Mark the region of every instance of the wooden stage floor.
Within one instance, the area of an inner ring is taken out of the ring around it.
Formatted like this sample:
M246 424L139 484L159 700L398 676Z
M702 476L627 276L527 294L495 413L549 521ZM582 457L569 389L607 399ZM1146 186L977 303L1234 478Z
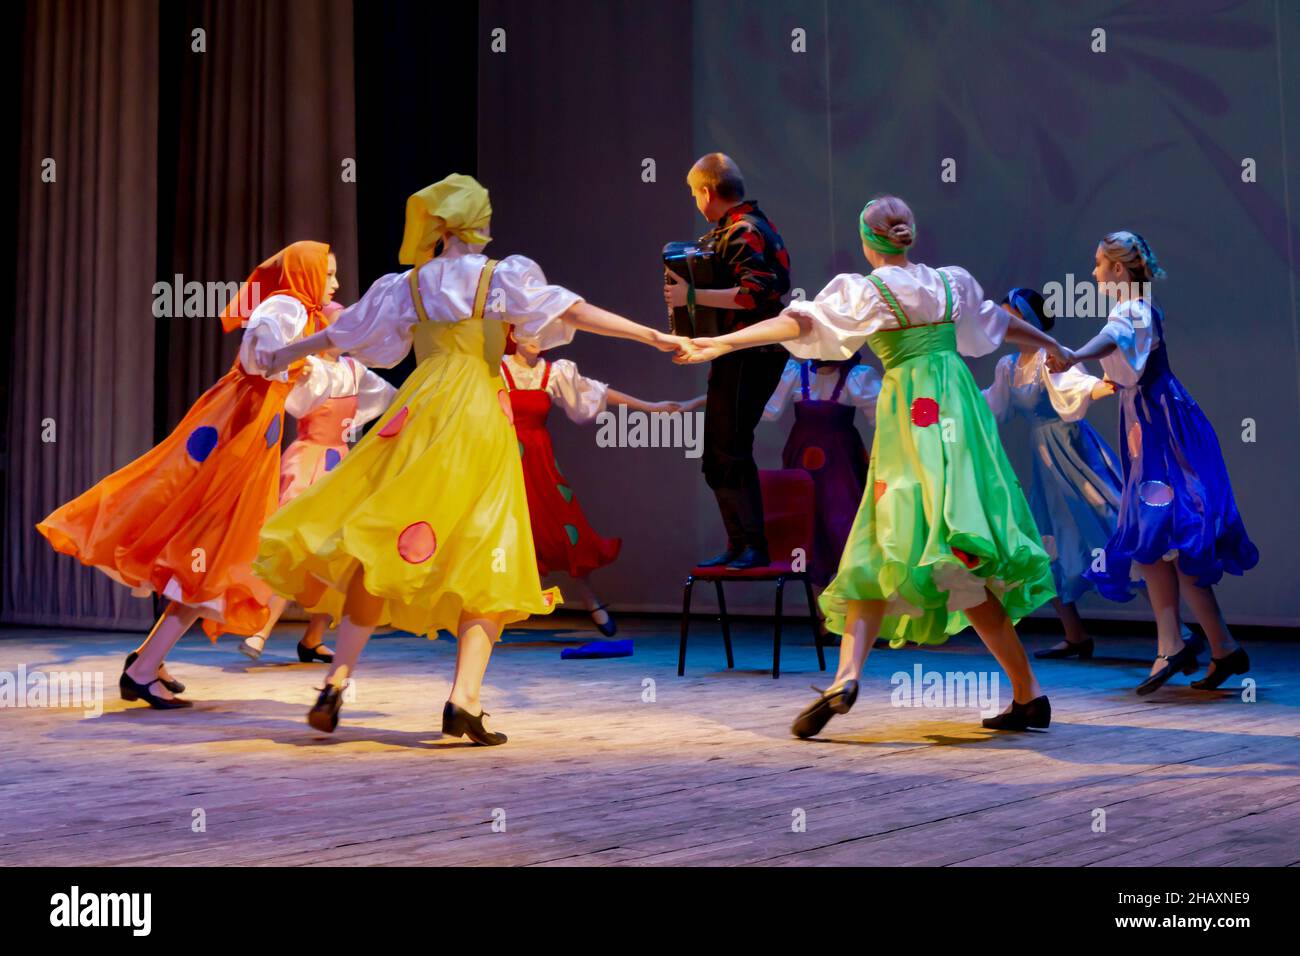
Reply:
M247 662L228 638L214 648L196 631L176 650L171 667L200 703L193 711L157 712L118 700L115 681L135 635L36 630L0 631L0 671L89 671L105 675L103 715L87 719L79 709L0 707L0 865L313 865L317 864L600 865L1293 865L1300 861L1300 644L1276 642L1250 645L1259 700L1243 703L1239 690L1193 692L1183 676L1144 700L1131 691L1150 665L1151 640L1105 638L1092 663L1042 662L1038 672L1052 699L1056 720L1047 734L997 734L980 729L978 709L892 706L895 672L996 672L993 662L969 632L941 649L874 651L855 711L832 721L822 741L796 741L787 728L819 676L809 639L792 624L779 681L770 679L770 629L758 622L738 626L735 671L726 672L715 625L696 623L686 679L677 678L674 621L627 619L621 634L638 640L633 658L561 662L559 649L591 633L554 629L565 620L511 633L494 657L483 696L494 727L512 736L503 748L479 748L439 736L439 714L449 686L455 643L392 635L372 640L338 732L320 736L303 722L324 666L298 664L292 652L296 626L281 626L261 662Z

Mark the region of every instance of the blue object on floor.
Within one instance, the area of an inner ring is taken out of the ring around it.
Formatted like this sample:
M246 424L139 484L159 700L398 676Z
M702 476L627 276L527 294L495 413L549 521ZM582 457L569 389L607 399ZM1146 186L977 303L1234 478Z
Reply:
M566 648L561 651L561 659L599 659L632 656L633 652L633 639L613 641L595 641L573 648Z

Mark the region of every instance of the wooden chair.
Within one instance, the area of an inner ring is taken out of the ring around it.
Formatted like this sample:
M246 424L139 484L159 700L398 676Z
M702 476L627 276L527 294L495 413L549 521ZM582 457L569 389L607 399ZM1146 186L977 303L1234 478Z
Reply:
M786 582L801 581L804 587L810 624L814 637L819 668L825 672L826 666L820 628L811 583L806 572L792 569L795 549L802 549L805 560L812 547L815 500L812 477L804 470L768 470L759 472L764 510L765 532L773 562L766 567L743 570L732 570L725 567L694 567L685 580L681 621L678 675L684 676L693 587L696 581L712 581L716 590L721 627L728 668L734 668L729 619L723 587L724 582L776 582L774 623L772 678L779 678L782 628L783 592Z

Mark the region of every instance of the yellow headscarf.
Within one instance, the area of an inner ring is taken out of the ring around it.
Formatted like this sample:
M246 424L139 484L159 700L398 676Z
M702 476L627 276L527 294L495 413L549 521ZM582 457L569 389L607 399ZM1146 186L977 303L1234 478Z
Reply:
M404 235L398 259L399 263L418 267L431 259L436 242L450 233L468 244L488 242L490 238L480 231L488 226L491 215L491 206L487 190L472 177L461 174L453 174L411 195L407 202Z

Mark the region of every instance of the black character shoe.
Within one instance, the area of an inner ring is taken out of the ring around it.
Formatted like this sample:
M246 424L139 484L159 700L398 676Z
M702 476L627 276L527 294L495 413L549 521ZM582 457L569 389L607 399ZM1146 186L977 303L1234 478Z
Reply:
M982 719L983 728L997 730L1020 731L1031 729L1045 729L1050 725L1051 715L1050 700L1044 695L1032 700L1025 704L1019 704L1013 700L1011 707L1008 711L990 718Z
M727 569L734 570L746 570L756 568L766 567L771 564L768 552L764 549L748 547L734 559L726 564Z
M126 701L145 700L153 709L178 709L189 708L193 706L193 701L178 698L163 698L152 693L149 689L154 683L162 683L161 679L157 678L144 684L137 683L123 671L119 683L121 698Z
M729 545L726 550L710 558L700 561L697 566L706 568L723 566L736 559L742 552L742 548Z
M482 718L489 715L485 712L476 716L447 700L445 704L442 719L442 734L457 737L468 736L474 743L485 746L493 746L506 743L508 738L505 734L487 731L483 725Z
M805 739L819 734L834 714L846 714L855 703L858 695L859 685L858 680L848 680L841 687L824 690L813 687L820 695L818 699L800 712L793 724L791 729L794 736Z
M328 682L320 693L317 701L307 714L307 721L312 728L325 733L331 733L337 728L344 690Z
M159 676L158 681L171 692L175 694L183 693L186 689L186 685L179 681L172 679L165 679ZM132 651L127 656L124 665L124 671L130 668L138 658L138 652Z
M592 609L590 613L594 623L599 631L606 637L611 637L617 633L617 625L612 615L608 609L608 604L599 604L597 607ZM596 620L596 614L600 611L605 611L606 621L602 623Z
M1094 651L1094 643L1092 638L1088 638L1081 642L1072 642L1066 641L1061 645L1033 652L1036 659L1065 659L1077 656L1080 660L1087 660L1092 658Z
M1157 659L1165 662L1164 666L1152 673L1135 688L1138 695L1145 696L1153 693L1161 687L1179 671L1190 675L1199 668L1195 645L1185 645L1181 651L1171 656L1159 655Z
M1192 682L1190 686L1195 689L1202 690L1215 690L1233 675L1247 673L1250 667L1250 661L1243 648L1239 647L1223 658L1212 658L1211 667L1204 678Z
M307 663L315 662L332 663L334 658L333 653L327 649L321 644L314 647L308 648L300 641L297 645L297 654L300 662Z

